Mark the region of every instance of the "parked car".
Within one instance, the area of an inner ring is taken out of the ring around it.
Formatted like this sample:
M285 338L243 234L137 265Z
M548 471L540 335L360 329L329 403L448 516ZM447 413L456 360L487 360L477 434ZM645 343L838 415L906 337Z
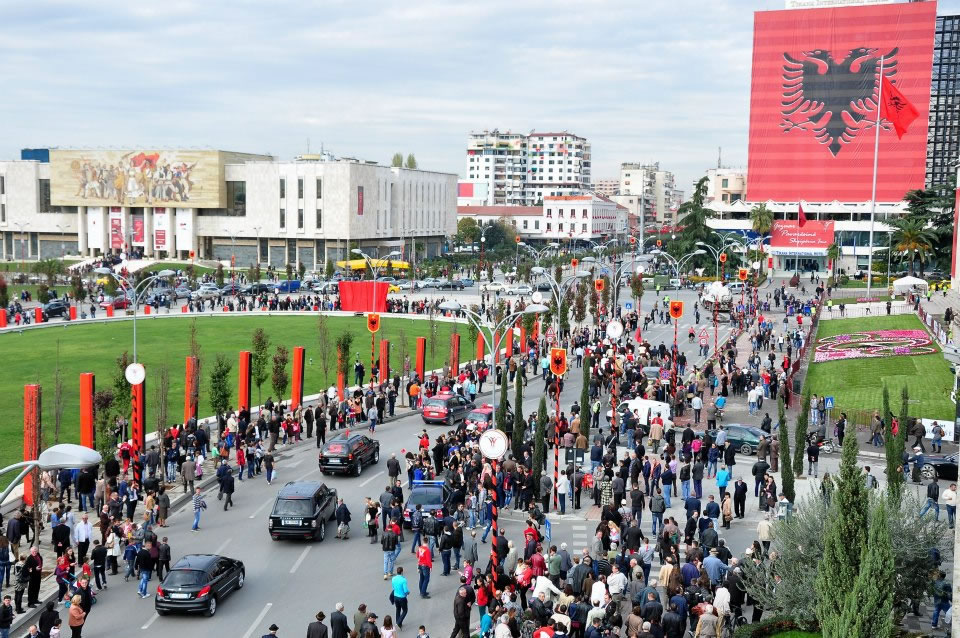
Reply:
M340 434L335 438L327 440L319 455L319 466L321 474L334 473L340 473L360 475L364 465L373 465L379 463L380 451L379 441L361 434L354 433L352 434Z
M243 588L245 577L245 568L242 561L222 556L209 554L190 554L184 556L177 561L158 587L155 599L155 611L160 617L172 612L202 612L209 616L215 615L219 602L232 592Z
M512 286L504 290L504 294L509 295L514 295L519 296L528 295L532 294L533 290L529 285L523 284Z
M458 280L443 280L436 286L440 290L464 290L464 284Z
M769 440L769 435L759 428L740 424L725 424L721 427L727 432L727 439L741 454L748 455L754 454L758 448L760 437L765 435ZM717 430L709 430L708 433L713 440L716 440Z
M456 422L464 420L467 414L476 407L474 403L457 394L447 393L436 395L423 401L422 418L425 423L439 423L453 426Z
M536 291L551 292L552 288L551 284L546 281L539 281L534 287Z
M501 281L492 281L482 286L482 290L492 292L503 292L506 288L505 284Z
M178 285L173 291L173 297L176 299L190 299L192 292L189 286L183 285Z
M269 293L273 291L273 289L269 284L261 282L254 283L248 284L242 288L243 293L249 295L259 295L265 293Z
M231 282L225 284L220 291L223 296L236 296L244 293L244 286L235 282Z
M192 300L205 300L217 298L220 294L220 289L213 283L203 283L198 289L192 293Z
M935 476L940 480L956 481L958 477L958 455L955 453L951 455L924 455L924 464L920 471L925 479L931 479Z
M272 540L283 538L298 538L323 541L325 537L326 523L334 517L337 504L337 491L318 481L293 481L285 484L279 491L269 516L268 527Z
M431 277L422 279L420 283L420 287L423 288L437 287L441 283L439 279Z
M290 293L297 292L301 287L301 282L298 280L284 280L279 282L274 286L274 290L277 290L281 293Z
M42 306L42 312L44 321L46 321L53 317L69 317L69 312L70 304L68 300L64 299L55 299Z
M124 309L132 306L133 304L129 298L125 297L105 297L103 301L99 305L99 307L105 309L111 306L115 309Z
M379 277L375 280L379 282L392 283L396 283L396 280L397 281L395 277L383 276L384 277Z
M475 281L473 279L469 278L464 278L460 280L460 281L464 287L472 287L475 285Z

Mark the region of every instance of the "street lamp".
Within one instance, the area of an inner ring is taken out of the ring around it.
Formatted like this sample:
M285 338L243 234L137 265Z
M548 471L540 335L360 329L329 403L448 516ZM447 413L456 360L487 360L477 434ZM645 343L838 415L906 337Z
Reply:
M166 278L176 275L175 271L171 270L162 270L153 275L147 277L141 281L135 286L126 278L114 272L108 268L103 267L94 269L96 273L113 277L123 286L125 285L127 290L132 290L134 294L133 337L133 363L137 363L137 338L136 321L139 308L140 298L149 288L148 284L157 280Z
M231 259L230 263L231 271L231 288L235 295L235 275L236 277L235 268L235 244L236 234L224 228L223 232L231 238Z
M24 263L25 255L24 240L25 230L28 226L28 222L14 222L12 225L19 230L20 236L21 267L21 275L25 277L25 268Z
M542 250L537 250L530 245L524 242L520 242L519 246L521 246L530 251L534 257L535 263L539 268L539 263L547 253L551 250L559 249L561 245L557 242L549 242Z
M260 251L260 247L259 234L263 227L261 226L254 226L253 229L255 231L257 243L256 251L257 257L257 265L259 266L262 262L262 257Z
M4 502L15 487L20 484L27 474L35 469L43 471L66 469L81 469L99 464L102 460L100 453L95 450L79 445L65 443L52 446L43 451L36 460L24 461L10 465L0 470L0 475L22 468L21 472L7 487L0 496L0 503Z
M63 259L65 255L65 244L64 229L61 224L55 224L55 227L60 230L61 238L61 259Z

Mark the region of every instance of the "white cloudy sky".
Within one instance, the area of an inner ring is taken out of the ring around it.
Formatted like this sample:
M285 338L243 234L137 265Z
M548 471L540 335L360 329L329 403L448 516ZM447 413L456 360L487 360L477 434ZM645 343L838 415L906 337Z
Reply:
M683 190L716 161L719 146L726 166L745 166L753 9L782 9L784 0L525 0L378 2L233 1L87 2L36 0L3 6L0 30L0 158L15 158L21 147L203 147L275 154L284 159L322 144L337 154L387 162L395 151L415 152L421 167L462 173L466 133L484 128L569 130L592 140L595 179L615 176L621 161L658 161L675 172ZM960 0L940 0L940 13L960 11Z

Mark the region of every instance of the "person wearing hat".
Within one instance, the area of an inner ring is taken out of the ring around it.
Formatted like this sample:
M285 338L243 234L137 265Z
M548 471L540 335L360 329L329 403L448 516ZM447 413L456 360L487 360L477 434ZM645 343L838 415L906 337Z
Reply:
M277 632L280 628L275 624L271 624L268 629L269 633L262 636L262 638L276 638Z
M912 479L915 484L921 484L922 474L922 469L925 463L924 456L920 447L918 446L913 447L914 455L910 460L913 464L912 475Z
M316 615L316 621L309 623L307 631L307 638L328 638L328 628L323 622L325 615L323 611L318 611Z

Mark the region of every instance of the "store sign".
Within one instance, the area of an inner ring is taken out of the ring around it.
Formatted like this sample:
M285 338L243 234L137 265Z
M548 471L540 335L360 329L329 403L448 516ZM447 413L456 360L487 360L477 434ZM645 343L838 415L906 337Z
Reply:
M774 222L771 232L771 253L775 255L810 256L825 256L828 248L834 241L834 222L810 220L801 227L797 220L779 220Z
M165 208L154 208L154 246L156 250L167 250L167 235L169 227L169 218Z

